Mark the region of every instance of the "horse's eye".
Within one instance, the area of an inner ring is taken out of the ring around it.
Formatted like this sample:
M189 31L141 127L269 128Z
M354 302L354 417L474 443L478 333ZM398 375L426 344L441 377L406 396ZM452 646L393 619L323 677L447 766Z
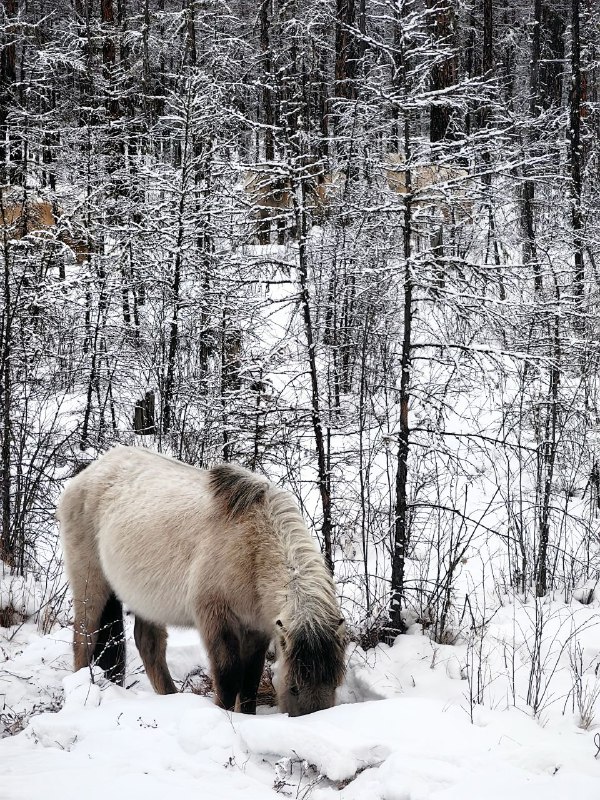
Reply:
M299 694L299 690L298 686L294 686L291 686L289 690L291 695L295 697L297 697Z

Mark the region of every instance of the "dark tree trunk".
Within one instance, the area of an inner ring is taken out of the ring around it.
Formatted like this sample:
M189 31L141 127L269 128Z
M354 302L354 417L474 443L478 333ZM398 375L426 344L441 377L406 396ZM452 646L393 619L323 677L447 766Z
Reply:
M564 61L565 55L565 17L554 8L545 4L542 8L542 34L544 38L540 62L539 74L540 90L540 100L543 108L560 107L562 100L562 87L565 65Z
M3 185L15 182L15 165L11 164L10 151L11 143L7 121L8 115L14 104L14 88L16 81L16 47L13 34L5 33L2 37L0 57L0 181ZM18 0L3 0L4 13L8 19L16 17L18 11ZM7 140L9 149L7 153Z
M535 218L534 214L535 202L535 184L526 175L526 179L523 186L523 220L525 236L524 245L524 261L532 266L534 277L534 290L537 295L541 292L543 285L535 237ZM529 89L530 93L529 102L529 111L532 123L539 115L540 108L539 99L539 71L540 67L542 8L541 0L534 0L534 23L533 27ZM535 132L531 138L535 138Z
M483 58L482 62L483 74L486 77L490 76L493 70L494 59L493 56L493 0L483 0Z
M434 44L434 48L438 53L431 70L430 84L433 92L442 91L456 84L458 72L458 62L456 48L455 11L452 0L428 0L429 14L429 25ZM432 103L430 110L430 142L436 142L448 137L451 116L452 103L441 100L437 100Z
M149 4L149 0L144 0L143 13L142 40L142 105L147 126L151 125L154 117L155 105L150 97L151 93L151 72L149 42L151 21Z
M182 257L182 249L184 233L184 223L183 219L184 209L184 193L182 189L179 206L179 222L171 293L172 297L172 316L169 326L169 332L167 362L163 391L163 402L162 429L163 433L169 432L173 424L174 414L173 402L174 396L175 366L178 348L179 334L179 315Z
M556 292L557 309L550 324L551 328L550 333L553 349L545 414L544 439L541 444L540 463L538 474L538 490L541 494L539 514L539 538L536 568L536 597L542 597L548 592L548 550L550 535L550 518L553 482L557 451L558 407L560 375L561 349L560 340L560 296L557 287Z
M197 52L196 27L195 14L195 0L189 0L187 11L187 29L186 48L188 55L188 60L191 65L196 66L198 57Z
M113 0L101 0L101 19L104 30L102 49L103 75L106 82L106 108L110 119L117 119L119 112L119 100L114 96L115 88L114 84L115 76L116 55L115 34L115 17L114 13Z
M134 411L133 428L135 433L139 435L156 435L155 412L155 393L152 391L147 391L142 399L137 402L134 407Z
M322 531L324 556L328 567L333 574L332 527L330 479L321 412L317 362L315 350L314 329L310 305L310 295L308 285L308 257L306 247L307 224L304 202L301 207L294 205L299 238L298 247L298 257L300 289L300 297L307 345L311 388L311 414L317 454L318 483L323 513ZM305 195L305 187L303 183L302 191Z
M270 44L269 0L263 0L260 9L260 39L263 69L263 83L261 94L262 113L265 125L264 140L265 158L268 162L274 160L274 138L273 134L274 118L273 102L271 85L272 77L272 66Z
M562 14L547 3L542 6L541 13L541 30L540 57L538 74L540 103L543 108L560 107L562 100L562 86L564 69L565 47L564 35L565 31L565 20Z
M573 287L575 296L578 301L583 300L585 275L582 238L583 220L581 203L582 185L582 153L581 130L582 94L582 78L580 62L580 0L572 0L572 28L571 79L570 107L569 148L573 200L572 201L572 217L574 256L575 265Z
M0 372L0 395L2 407L1 473L0 480L2 511L2 529L0 533L0 559L10 565L14 565L14 544L11 537L12 487L11 441L12 435L11 413L12 407L12 328L13 306L10 276L10 252L8 238L5 227L2 244L4 265L3 278L3 307L0 316L1 351ZM0 221L4 222L4 199L0 190Z
M409 437L410 431L408 414L410 394L410 364L412 321L412 283L410 257L405 263L404 298L404 330L401 359L400 414L400 425L397 457L395 518L391 581L392 593L390 604L390 630L392 637L406 630L401 615L404 593L405 567L409 537L408 502L408 461L410 446ZM405 213L405 237L410 236L410 208Z
M352 30L355 24L355 9L354 0L336 0L335 58L335 96L349 100L356 99L356 42Z
M530 71L530 113L532 117L537 117L539 112L539 74L540 68L541 46L542 16L542 0L534 0L534 18L533 22Z
M400 427L398 437L397 468L395 486L395 505L394 536L392 548L391 592L389 611L389 626L385 636L390 644L396 636L406 630L401 614L404 595L405 567L410 534L408 496L408 463L410 447L409 405L410 397L413 301L412 252L412 213L411 200L412 182L410 170L406 170L407 197L404 210L403 251L404 258L403 315L403 334L401 351L400 406ZM409 153L410 135L408 120L405 124L405 152Z

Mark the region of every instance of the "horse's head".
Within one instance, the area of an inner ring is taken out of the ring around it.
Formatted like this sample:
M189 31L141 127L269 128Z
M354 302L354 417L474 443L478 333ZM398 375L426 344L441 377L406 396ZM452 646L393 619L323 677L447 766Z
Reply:
M280 664L277 694L280 710L292 716L297 716L332 707L335 701L335 690L345 676L345 625L343 619L337 619L327 624L318 626L314 624L288 628L278 619L276 625Z

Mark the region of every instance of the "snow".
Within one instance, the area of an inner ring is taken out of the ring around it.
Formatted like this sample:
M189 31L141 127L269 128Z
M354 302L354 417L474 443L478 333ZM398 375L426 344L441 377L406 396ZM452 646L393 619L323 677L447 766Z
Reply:
M263 706L256 717L226 712L214 705L211 698L187 691L164 698L153 693L136 654L128 619L128 672L125 689L106 682L99 671L71 673L70 630L59 626L43 637L31 621L0 634L0 718L8 734L0 742L0 800L55 800L138 797L219 800L240 796L247 800L283 797L350 800L565 800L598 800L600 796L600 757L595 759L600 707L589 730L581 729L572 691L573 681L568 656L573 630L584 661L585 679L595 685L600 660L598 607L546 601L544 609L546 647L542 655L543 680L548 682L547 698L535 716L526 702L531 665L526 656L532 641L535 603L516 600L497 609L486 629L481 648L466 640L453 646L437 644L413 627L410 635L399 637L393 647L382 645L366 652L353 643L348 648L348 678L339 690L337 707L293 719ZM176 681L190 685L190 674L207 667L206 655L194 631L174 631L169 636L168 660ZM480 705L472 702L473 677L478 669L474 653L480 653L485 678Z

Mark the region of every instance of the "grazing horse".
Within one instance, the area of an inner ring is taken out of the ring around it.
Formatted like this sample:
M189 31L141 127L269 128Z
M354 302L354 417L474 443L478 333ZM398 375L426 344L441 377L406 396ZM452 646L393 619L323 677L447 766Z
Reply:
M318 158L308 159L293 171L290 165L274 162L250 165L244 174L244 189L251 207L250 218L256 221L256 232L259 244L270 244L272 222L277 229L278 244L284 244L288 233L295 239L297 234L294 210L296 187L303 183L305 188L304 204L311 216L313 223L324 219L335 201L340 199L345 183L345 174L338 170L326 172L324 162Z
M125 659L121 600L135 613L134 639L154 690L163 695L177 691L166 664L166 625L197 627L208 651L218 702L222 707L255 714L257 692L268 645L274 638L280 663L278 693L279 708L294 716L333 706L336 687L343 681L345 632L332 579L291 495L241 467L226 464L204 471L140 447L115 447L71 479L60 500L57 511L68 575L74 602L74 665L77 670L95 661L114 682L124 683Z

